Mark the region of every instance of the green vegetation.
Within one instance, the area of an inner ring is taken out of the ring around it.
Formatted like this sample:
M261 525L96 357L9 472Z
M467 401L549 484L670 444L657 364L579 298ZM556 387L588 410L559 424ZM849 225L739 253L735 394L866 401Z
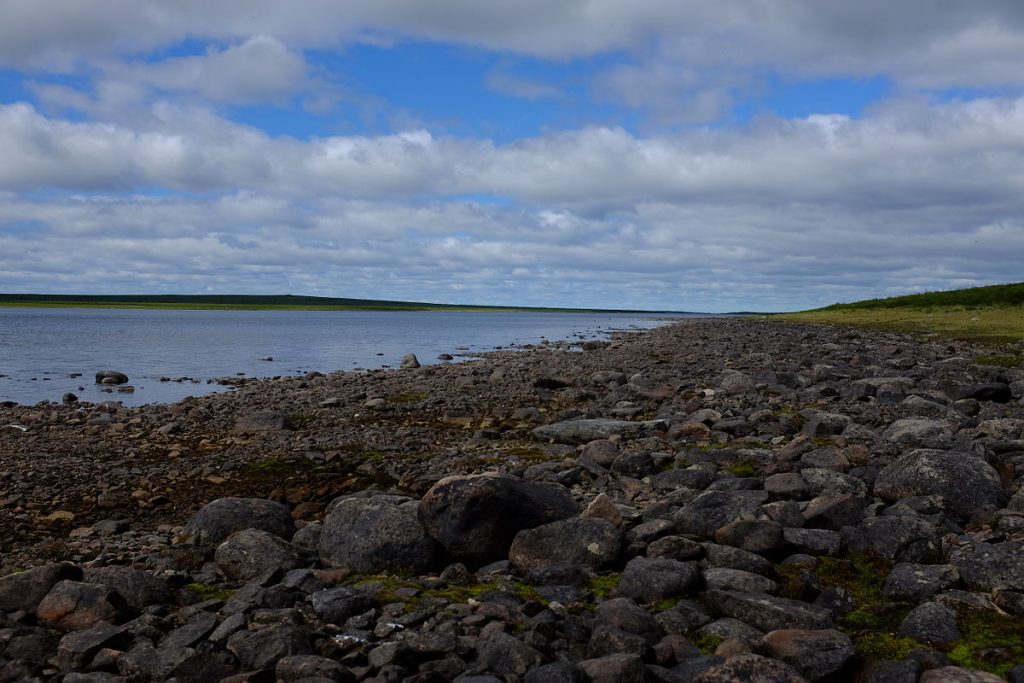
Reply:
M429 397L427 393L419 391L406 391L390 396L388 399L389 402L397 404L413 403L422 401Z
M609 596L618 586L622 577L622 572L616 572L605 575L593 577L590 582L588 588L593 595L598 598L603 598Z
M822 557L812 565L776 565L775 570L780 579L780 595L797 598L802 584L800 573L812 569L823 588L841 588L848 592L854 602L854 609L841 621L840 626L853 640L856 651L864 662L905 658L913 649L926 646L914 640L896 635L900 625L913 604L889 601L882 593L885 579L891 569L890 562L867 556L858 556L843 560ZM958 625L963 636L945 652L956 665L983 670L1005 676L1013 666L1024 660L1024 619L992 611L961 608L958 612Z
M214 600L227 601L234 595L235 591L201 583L189 583L183 587L193 593L202 601Z
M521 311L544 312L570 312L593 313L608 312L613 309L587 309L464 305L398 301L288 295L60 295L35 294L0 294L0 307L55 307L171 309L211 310L311 310L338 311L353 310L376 311L483 311L510 312ZM669 311L620 310L615 312L638 313L664 313Z
M834 305L809 311L777 315L782 319L803 322L821 323L914 333L928 333L947 337L997 343L1024 340L1024 283L1009 284L920 294Z
M987 365L1007 368L1018 367L1024 367L1024 356L1019 355L1013 355L987 354L975 357L974 362L980 365Z
M477 598L488 591L506 591L514 594L523 601L548 602L533 587L522 582L505 582L493 581L468 584L451 584L444 587L427 589L422 585L406 577L388 574L352 576L348 579L347 584L366 589L382 604L395 603L404 603L407 610L416 610L424 600L441 600L451 603L464 603Z
M750 477L754 477L758 475L758 471L752 462L748 461L744 461L739 463L724 466L722 469L732 474L737 477L743 478Z
M1024 661L1024 620L1007 615L983 610L962 610L958 616L958 625L963 636L947 654L954 663L960 666L985 670L1005 677L1015 665Z
M703 654L713 654L717 648L722 643L723 639L720 635L709 633L705 633L693 641L695 645Z

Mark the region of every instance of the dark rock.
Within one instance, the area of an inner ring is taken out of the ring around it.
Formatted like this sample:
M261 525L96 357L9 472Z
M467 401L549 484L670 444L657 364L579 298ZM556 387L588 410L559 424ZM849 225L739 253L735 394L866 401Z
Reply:
M113 623L123 621L132 610L124 599L117 591L105 586L74 581L65 580L56 584L42 600L36 610L36 615L40 622L58 630L69 631L87 628L99 622Z
M984 506L999 507L1006 498L998 473L982 459L967 453L921 449L902 455L889 465L882 469L875 480L874 494L890 502L913 496L941 495L946 501L950 509L962 518L966 518Z
M831 613L825 609L799 601L763 594L716 590L709 590L704 595L704 601L717 613L740 620L764 632L782 629L827 629L833 626Z
M642 658L634 654L613 654L593 659L582 660L577 664L591 683L641 683L645 680L646 670Z
M708 669L693 679L694 683L737 683L741 682L778 683L806 683L806 679L801 676L798 672L782 662L755 654L744 654L728 658L724 663Z
M313 608L318 617L327 623L338 624L344 624L347 619L370 609L373 605L373 600L363 591L358 588L349 586L338 586L331 588L327 588L316 592L311 595L311 600Z
M293 654L281 659L274 668L274 673L282 683L292 683L303 679L316 678L347 683L355 680L355 676L345 667L333 659L315 654Z
M576 515L580 511L564 487L527 481L505 476L479 475L450 477L437 482L420 501L418 512L419 519L430 535L439 542L452 557L475 566L506 558L513 539L519 531Z
M841 545L841 535L835 531L824 529L809 529L788 527L783 529L783 537L786 543L798 552L816 556L835 556L839 553Z
M924 671L918 683L1003 683L1004 679L996 675L983 671L954 666L945 666Z
M929 599L937 593L956 584L959 578L956 568L951 565L935 565L908 563L899 563L894 566L886 579L883 591L884 596L895 601L921 602Z
M102 370L95 373L95 384L111 384L115 385L128 383L129 379L127 375L121 372L113 370Z
M926 563L938 561L941 556L940 544L934 527L923 519L907 516L889 516L866 519L859 527L847 527L843 532L848 544L848 549L851 554L871 554L887 559L899 562Z
M289 416L284 413L273 411L260 411L241 415L236 418L234 427L237 432L261 432L290 430L294 428L293 422Z
M233 533L249 528L260 529L289 541L295 531L294 522L287 507L266 499L229 497L215 500L202 507L185 525L184 532L190 536L193 543L201 545L220 543Z
M600 602L595 612L595 629L602 627L640 636L646 644L652 646L660 640L665 634L658 622L652 615L628 598L614 598Z
M438 548L418 520L415 507L398 504L385 495L365 498L348 498L340 501L325 518L319 544L319 551L322 561L329 566L343 568L355 573L408 572L415 574L424 573L434 566Z
M678 511L672 519L679 533L690 534L706 538L712 537L716 530L737 519L758 517L763 516L762 503L767 502L768 494L764 491L706 491Z
M912 659L897 661L890 661L886 660L873 663L867 667L865 674L865 683L917 683L921 670L920 664Z
M771 656L788 664L808 679L814 681L839 672L855 654L853 643L849 636L835 629L815 630L785 629L769 632L764 637L763 642Z
M622 534L614 525L604 519L590 518L569 518L521 531L515 537L509 551L509 559L520 571L528 571L556 565L580 566L598 570L614 562L618 557L621 546Z
M481 647L479 653L479 665L482 671L491 671L503 675L523 676L528 671L540 665L543 660L541 653L511 635L499 631L491 636Z
M883 438L888 441L905 446L919 446L929 448L946 448L952 436L953 430L949 423L943 420L935 420L916 418L905 418L894 421L883 433Z
M194 653L181 661L170 672L168 678L182 682L187 681L191 683L219 683L237 672L237 664L235 658L228 652L220 651L206 653L202 652Z
M730 590L748 593L773 593L777 588L777 583L762 575L738 569L718 567L712 567L704 571L704 582L708 589Z
M989 591L998 588L1024 592L1024 541L1012 541L995 544L978 544L971 553L953 560L961 579L968 589L979 591Z
M707 564L712 567L722 567L742 570L764 575L773 575L772 563L760 555L738 548L710 543L704 545L707 556Z
M291 625L278 625L254 631L238 631L228 639L226 647L236 656L244 670L256 670L270 667L283 658L292 655L313 654L313 649L304 628Z
M935 646L942 646L952 643L960 638L960 633L957 625L956 612L948 607L934 602L926 602L916 607L907 614L899 628L898 635L911 638L920 642Z
M69 671L82 668L91 661L95 654L105 647L120 648L128 644L131 640L131 635L125 628L105 623L98 623L88 628L74 631L65 635L58 645L55 659L58 666L64 671Z
M665 558L636 557L628 562L615 593L645 603L651 603L685 594L697 581L700 575L695 563L687 563Z
M812 528L824 528L838 531L847 526L855 526L864 518L867 501L863 495L849 494L826 494L815 498L809 502L803 512L805 525Z
M618 455L611 465L611 471L619 475L623 475L637 479L641 479L658 471L658 467L649 453L643 452L626 452Z
M269 569L276 568L285 571L297 568L301 565L299 554L296 548L279 537L258 529L246 529L232 534L217 547L214 560L222 573L228 578L235 581L247 581L260 575Z
M558 661L531 669L525 676L524 683L586 683L587 679L581 670L576 666L568 662Z
M34 612L42 600L57 583L64 580L81 580L83 570L69 563L58 563L32 568L0 578L0 612L12 612L17 611Z
M782 527L776 522L766 519L739 519L728 523L715 531L714 536L716 542L722 545L737 547L746 551L761 554L769 553L778 549L782 546L784 540Z
M172 592L164 579L149 572L125 566L112 565L101 567L84 567L82 579L88 583L104 585L117 591L127 602L130 607L137 612L142 612L150 605L170 603L172 599Z
M1009 403L1013 398L1010 386L1001 382L995 382L970 386L963 389L960 394L959 399L974 399L978 401L988 401L998 403Z
M663 420L641 421L636 422L600 418L602 419L584 419L564 421L535 428L532 432L533 436L540 440L575 445L619 435L625 438L639 438L655 430L665 428L666 424Z
M207 612L203 612L196 615L187 622L169 633L160 642L161 649L178 649L191 647L203 640L216 628L218 623L215 615Z

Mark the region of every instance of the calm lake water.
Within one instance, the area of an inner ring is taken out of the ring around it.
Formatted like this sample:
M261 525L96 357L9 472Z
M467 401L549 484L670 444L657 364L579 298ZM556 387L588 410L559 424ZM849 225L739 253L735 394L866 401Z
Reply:
M268 377L398 365L403 354L415 353L422 364L435 363L439 353L460 357L504 347L550 341L604 338L613 331L650 328L665 323L665 315L465 312L387 312L223 311L0 308L0 399L31 405L44 400L58 402L67 391L86 401L120 400L126 405L166 402L226 389L206 380L226 376ZM95 373L108 368L127 373L135 393L106 392L93 382ZM188 377L199 382L162 381L160 379Z

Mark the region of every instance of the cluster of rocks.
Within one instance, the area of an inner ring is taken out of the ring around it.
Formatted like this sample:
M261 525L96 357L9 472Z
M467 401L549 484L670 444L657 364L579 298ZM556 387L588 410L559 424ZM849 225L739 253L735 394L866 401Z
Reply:
M0 578L0 681L705 681L1024 681L1024 548L1024 373L973 363L978 351L967 344L749 320L691 320L575 353L554 350L493 354L472 363L378 373L323 375L247 386L232 396L211 396L176 407L123 410L59 406L8 408L29 431L15 433L0 480L19 492L0 502L0 519L25 532L2 539L4 552L34 566ZM30 498L52 482L29 467L45 436L60 439L68 429L100 468L117 456L125 485L144 492L122 508L75 489L85 503L41 527L63 537L54 549L33 535L31 521L62 512ZM255 479L237 476L247 462L264 463L285 448L318 467L310 476L283 469L266 497L252 497ZM173 446L208 485L185 498L160 482L168 464L156 462ZM1009 635L985 643L976 624L999 624ZM202 425L205 447L183 452ZM358 437L366 451L343 448Z

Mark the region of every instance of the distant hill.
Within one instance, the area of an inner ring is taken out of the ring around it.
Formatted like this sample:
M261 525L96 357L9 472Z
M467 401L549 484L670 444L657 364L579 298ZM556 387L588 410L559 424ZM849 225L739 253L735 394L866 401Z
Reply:
M832 311L870 309L889 309L902 308L919 309L935 307L957 307L1024 306L1024 283L1014 283L917 294L878 299L873 299L843 304L836 304L815 310Z
M0 294L0 306L147 308L216 309L328 310L404 311L459 310L563 312L677 313L672 311L653 311L610 309L584 309L463 305L416 302L289 295L122 295Z

